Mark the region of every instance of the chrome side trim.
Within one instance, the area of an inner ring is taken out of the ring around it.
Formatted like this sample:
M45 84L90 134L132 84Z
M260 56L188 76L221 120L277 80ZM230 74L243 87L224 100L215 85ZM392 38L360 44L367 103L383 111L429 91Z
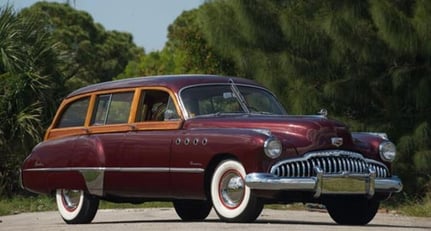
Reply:
M83 177L87 188L90 194L98 196L104 196L104 181L105 173L110 172L127 172L154 173L190 173L194 174L199 173L203 173L205 170L202 168L175 168L159 167L161 168L153 167L95 167L66 167L62 168L34 168L22 170L28 172L63 172L78 171Z
M19 180L18 178L19 182L19 185L21 189L25 189L24 184L23 186L23 181L22 176L23 178L22 171L23 170L19 169Z
M388 142L389 139L387 134L383 132L352 132L352 135L357 134L366 134L380 137L381 138L384 140L387 140Z
M76 171L93 171L114 172L159 172L164 173L169 172L196 173L200 173L204 172L204 168L180 168L150 167L66 167L62 168L33 168L22 170L25 171L42 171L53 172Z
M87 188L91 194L99 196L103 196L104 192L103 193L104 179L104 171L102 170L79 170L85 181Z
M170 168L170 172L175 173L203 173L205 170L202 168Z

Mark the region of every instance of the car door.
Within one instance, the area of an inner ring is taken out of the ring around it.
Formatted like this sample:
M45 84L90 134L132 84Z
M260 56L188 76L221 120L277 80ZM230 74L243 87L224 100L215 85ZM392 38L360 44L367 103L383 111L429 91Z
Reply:
M105 174L105 181L110 184L109 189L110 193L131 197L168 197L171 195L170 184L170 172L169 163L173 133L181 124L175 108L173 110L169 104L173 102L168 92L160 89L145 89L140 92L139 103L135 107L137 112L131 118L135 121L130 124L131 129L125 134L118 152L114 155L107 157L107 169L112 170Z
M129 123L133 100L135 93L135 88L128 90L122 90L98 94L96 97L89 126L89 134L80 137L80 147L79 149L81 153L86 153L88 157L92 156L97 158L100 162L96 165L88 167L96 174L103 173L102 181L98 181L96 185L92 185L98 190L103 190L103 194L107 195L112 194L120 194L129 189L122 189L125 181L128 177L128 172L124 170L129 160L127 156L124 156L121 150L122 144L127 134L131 129Z

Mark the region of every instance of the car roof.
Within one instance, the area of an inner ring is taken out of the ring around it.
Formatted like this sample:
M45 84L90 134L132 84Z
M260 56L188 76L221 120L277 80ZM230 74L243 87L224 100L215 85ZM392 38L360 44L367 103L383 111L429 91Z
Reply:
M232 79L236 84L258 85L254 81L244 78L214 75L192 74L187 75L164 75L156 76L138 77L106 82L99 83L86 86L78 89L70 93L66 98L68 98L83 94L89 93L97 91L116 89L126 88L145 87L156 87L156 86L168 88L175 92L177 92L184 87L193 85L211 83L229 83L229 79Z

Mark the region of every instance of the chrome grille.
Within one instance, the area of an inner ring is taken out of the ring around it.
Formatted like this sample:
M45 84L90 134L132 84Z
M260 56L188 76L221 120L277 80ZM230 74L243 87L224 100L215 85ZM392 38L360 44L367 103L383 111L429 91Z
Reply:
M316 176L314 169L316 166L322 169L324 174L337 174L345 172L356 174L368 174L370 168L376 172L376 177L381 178L388 177L390 176L388 168L383 164L374 160L364 158L361 154L353 152L340 150L334 150L332 151L327 151L308 153L304 157L285 160L274 165L271 169L271 173L281 177L307 177Z

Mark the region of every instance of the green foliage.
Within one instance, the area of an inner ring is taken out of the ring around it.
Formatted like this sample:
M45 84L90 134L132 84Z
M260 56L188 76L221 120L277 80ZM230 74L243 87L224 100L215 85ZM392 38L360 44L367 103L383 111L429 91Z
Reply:
M157 51L142 55L136 60L132 60L125 68L124 72L117 76L116 79L131 78L129 77L144 76L157 75L168 74L172 74L176 73L175 70L175 63L174 59L176 54L167 52L167 50L163 50L161 51Z
M383 0L375 0L370 2L370 13L374 23L378 30L379 38L383 40L390 48L400 54L413 55L417 53L418 49L418 45L419 41L412 21L407 14L397 7L398 6L391 1Z
M431 192L431 142L430 144L431 136L431 128L429 123L425 122L417 126L413 134L408 134L402 137L401 138L398 144L399 153L396 160L395 170L400 173L401 177L404 179L413 179L415 180L405 181L405 191L408 193L418 193L419 195L423 195L427 192Z
M176 55L174 59L176 68L175 73L199 73L218 74L233 75L232 63L227 59L219 57L219 54L209 47L202 31L200 23L197 17L198 10L191 10L193 11L183 12L168 28L168 42L164 49Z
M55 57L57 47L56 43L52 41L46 28L37 23L38 17L31 14L26 17L17 14L8 6L0 8L0 48L1 52L0 67L0 145L0 195L9 194L18 190L17 179L17 171L24 157L40 138L42 134L42 127L46 122L45 117L52 114L55 93L51 90L61 89L61 74L55 77L51 74L57 74L56 65L61 61Z
M130 60L144 52L132 42L132 36L127 33L112 31L105 31L101 25L94 23L91 17L88 13L76 10L64 4L40 2L17 13L13 11L11 6L0 6L0 138L0 196L10 196L20 191L18 183L18 170L22 162L37 142L42 139L44 129L49 125L60 101L70 91L87 84L110 80L122 72Z
M397 196L383 202L381 206L389 210L396 210L400 214L407 216L424 217L431 217L431 194L427 194L423 196L416 196L402 192L402 193L397 195Z
M430 189L430 149L431 138L428 134L431 110L431 83L430 54L431 2L423 0L383 1L378 0L360 1L310 0L284 1L270 0L266 1L250 0L212 0L199 9L199 18L205 38L209 46L223 57L234 61L236 73L244 73L245 77L256 80L274 90L291 114L316 113L322 107L328 109L331 117L347 122L353 130L372 131L386 131L395 142L399 139L399 156L393 167L405 183L405 192L422 194Z
M60 52L58 55L65 56L65 62L60 67L66 81L66 86L69 91L89 84L111 80L122 72L130 60L137 58L139 54L143 54L143 50L139 48L133 43L131 34L117 31L105 31L102 25L94 22L92 18L87 12L75 10L67 4L42 2L38 2L30 7L22 10L21 14L25 15L32 14L37 14L39 18L38 22L48 28L53 39L58 42Z
M422 55L431 56L431 44L425 41L430 41L431 37L431 28L429 25L431 18L431 14L428 12L431 12L431 2L426 0L418 0L415 2L415 6L413 14L413 23L415 30L418 35L418 39L420 42L418 46L418 51Z
M33 212L50 211L56 209L55 198L48 196L30 196L26 197L22 196L18 196L8 199L0 199L0 216L7 215L11 215L20 213L25 212Z
M168 28L168 41L165 46L161 51L155 51L148 54L141 55L138 59L129 63L124 72L116 78L119 79L137 76L143 76L169 74L178 74L195 73L212 74L237 75L232 61L228 58L222 57L213 49L209 45L202 31L201 25L197 18L198 12L197 10L183 12Z

